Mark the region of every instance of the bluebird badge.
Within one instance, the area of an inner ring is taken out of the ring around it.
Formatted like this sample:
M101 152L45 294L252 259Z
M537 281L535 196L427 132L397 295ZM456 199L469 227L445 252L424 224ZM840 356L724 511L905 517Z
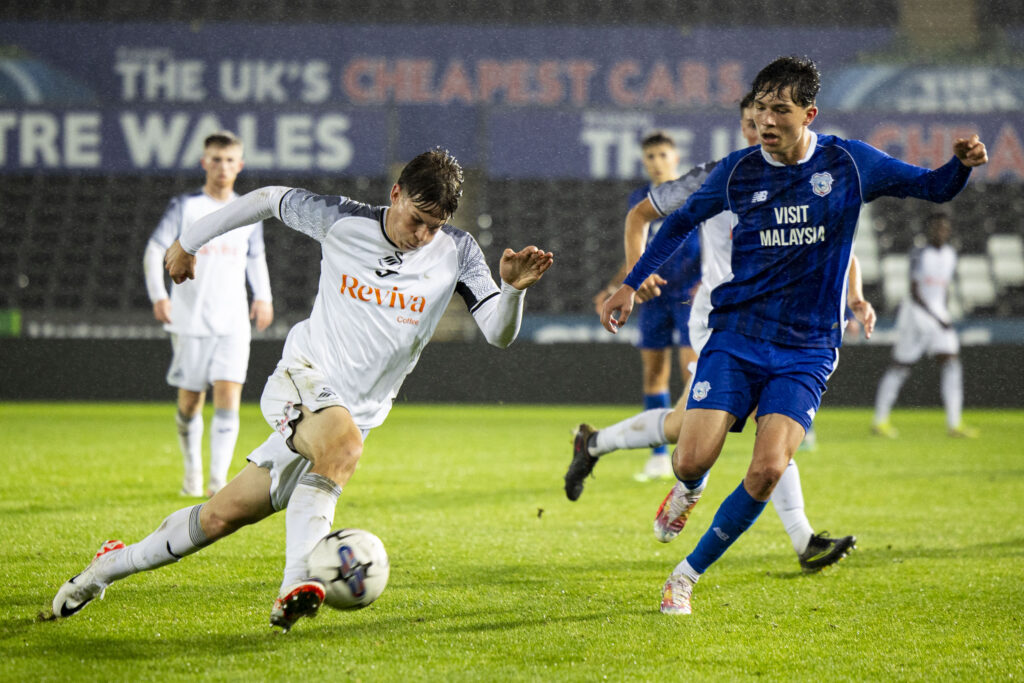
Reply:
M833 182L833 178L830 173L826 172L812 174L810 181L812 189L815 195L823 197L827 195L831 192Z

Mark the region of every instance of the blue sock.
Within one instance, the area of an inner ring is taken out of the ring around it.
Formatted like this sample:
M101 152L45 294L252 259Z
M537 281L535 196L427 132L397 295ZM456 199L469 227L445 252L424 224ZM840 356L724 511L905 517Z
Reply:
M659 408L666 408L671 407L671 398L669 392L663 392L654 394L644 394L644 411ZM668 456L669 452L668 445L662 445L651 449L652 455Z
M694 550L686 559L693 569L700 574L704 573L711 564L720 558L733 542L747 529L752 525L766 505L766 501L757 501L748 494L742 483L723 501L715 514L711 526L702 537Z
M702 477L692 480L680 480L688 490L692 491L697 488L706 481L708 474L709 473L705 473Z

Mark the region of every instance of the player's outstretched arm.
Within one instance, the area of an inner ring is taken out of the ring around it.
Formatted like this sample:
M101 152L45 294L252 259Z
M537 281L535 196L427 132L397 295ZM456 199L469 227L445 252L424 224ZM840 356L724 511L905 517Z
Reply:
M987 150L984 144L980 141L979 137L976 133L969 138L960 138L954 141L953 146L954 153L957 157L965 166L972 167L976 167L984 164L988 162Z
M519 290L523 290L536 283L553 263L553 253L545 252L531 245L518 252L506 248L501 258L499 269L501 279L506 283Z

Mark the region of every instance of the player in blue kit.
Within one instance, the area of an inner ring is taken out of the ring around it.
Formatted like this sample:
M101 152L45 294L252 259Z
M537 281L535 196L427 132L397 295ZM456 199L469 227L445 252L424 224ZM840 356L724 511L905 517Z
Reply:
M806 58L781 57L762 69L754 79L755 120L761 145L732 153L716 166L700 189L666 219L658 235L602 311L602 324L613 333L628 320L637 288L701 222L727 209L736 214L731 261L733 278L714 289L709 326L713 331L700 356L683 420L673 463L678 481L659 508L654 524L655 535L664 543L676 538L699 499L728 432L741 430L750 411L757 405L757 430L751 464L741 484L724 500L697 546L673 571L664 585L661 612L688 615L693 587L703 573L756 520L815 415L828 379L836 364L844 326L848 272L860 205L882 196L913 197L939 202L951 200L966 184L972 167L987 163L986 147L975 136L953 142L954 158L935 171L901 162L862 142L811 132L821 78L814 63Z

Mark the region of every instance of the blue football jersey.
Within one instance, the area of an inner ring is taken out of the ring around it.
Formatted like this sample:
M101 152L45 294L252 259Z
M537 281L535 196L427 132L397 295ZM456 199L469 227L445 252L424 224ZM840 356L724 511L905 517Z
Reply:
M684 300L688 300L690 291L701 280L700 242L695 234L682 243L671 256L657 268L656 272L666 280L667 284L661 286L662 297ZM647 198L653 185L648 184L635 189L629 196L629 210ZM658 219L650 223L647 236L647 248L651 244L665 220Z
M836 347L842 343L849 263L861 204L882 196L913 197L939 202L951 200L965 185L971 171L955 157L935 171L902 162L862 142L813 133L808 155L796 165L782 165L756 146L732 153L714 168L701 188L680 208L669 216L624 283L636 288L703 221L727 209L739 218L733 230L732 279L714 288L709 326L787 345L806 347Z

